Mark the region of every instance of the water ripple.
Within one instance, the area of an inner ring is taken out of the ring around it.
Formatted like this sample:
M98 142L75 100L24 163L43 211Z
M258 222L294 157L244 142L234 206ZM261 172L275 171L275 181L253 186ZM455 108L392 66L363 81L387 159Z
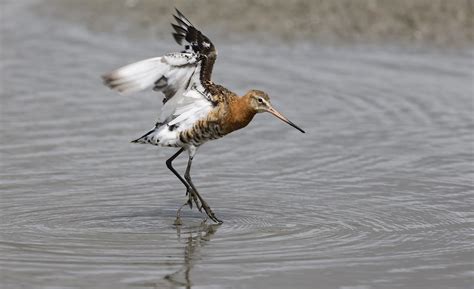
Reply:
M247 287L312 288L318 283L325 288L375 288L412 287L437 288L423 282L429 279L447 288L466 283L472 276L473 183L472 155L473 128L470 54L374 48L365 49L331 48L306 45L268 47L253 43L218 43L223 60L218 63L216 79L241 93L253 87L268 91L277 107L308 132L303 135L270 116L258 115L247 128L201 147L193 165L194 183L225 224L215 225L203 223L203 216L195 210L183 209L184 226L176 228L173 224L177 208L185 201L185 190L166 168L164 162L173 151L128 143L153 125L161 99L151 94L123 97L106 90L100 82L99 74L125 62L148 56L154 51L168 51L172 46L143 38L137 47L123 36L92 33L86 29L51 19L37 19L33 11L19 7L2 25L2 117L1 136L0 261L4 286L15 288L20 284L49 288L116 288L132 286L163 288L197 285L204 288ZM175 165L182 172L186 166L185 158L176 160ZM31 25L30 19L35 19L42 25Z

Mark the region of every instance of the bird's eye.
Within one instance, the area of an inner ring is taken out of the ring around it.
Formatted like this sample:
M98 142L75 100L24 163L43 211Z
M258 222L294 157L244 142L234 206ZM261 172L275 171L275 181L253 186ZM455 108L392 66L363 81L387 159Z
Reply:
M263 103L263 99L260 97L259 96L258 101L259 103Z

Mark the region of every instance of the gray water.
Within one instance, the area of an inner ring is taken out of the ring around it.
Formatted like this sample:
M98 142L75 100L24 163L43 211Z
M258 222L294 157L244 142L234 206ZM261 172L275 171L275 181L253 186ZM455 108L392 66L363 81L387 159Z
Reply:
M172 226L177 208L185 201L184 188L163 163L175 150L128 143L154 125L162 98L148 92L125 98L103 87L99 76L104 72L130 62L176 50L170 36L161 42L154 37L135 39L120 34L92 32L79 25L36 14L29 1L11 1L2 3L1 42L1 97L0 288L238 288L473 288L473 209L473 51L469 49L453 51L438 51L377 47L326 47L313 44L263 44L214 40L220 52L213 79L242 95L251 87L268 91L276 107L308 132L304 135L268 115L258 115L247 128L201 147L193 165L194 182L224 224L201 224L202 214L185 208L182 228ZM180 171L184 169L186 156L175 162Z

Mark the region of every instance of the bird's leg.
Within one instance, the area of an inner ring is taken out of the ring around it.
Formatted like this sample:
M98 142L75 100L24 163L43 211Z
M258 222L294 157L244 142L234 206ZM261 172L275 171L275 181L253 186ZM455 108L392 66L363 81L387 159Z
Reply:
M177 225L181 225L180 214L181 210L183 206L188 205L192 208L192 201L194 200L195 204L201 212L198 199L192 188L183 178L173 167L172 165L172 161L181 154L184 150L184 148L182 148L166 161L166 165L181 182L185 185L186 189L187 189L186 194L189 198L187 202L180 207L177 212L177 217L175 221L176 226Z
M188 164L184 176L189 185L190 185L192 189L199 199L202 205L201 208L203 208L210 219L217 223L222 223L222 221L217 218L207 203L200 195L192 182L192 180L190 174L191 167L193 158L194 157L190 155L188 160Z

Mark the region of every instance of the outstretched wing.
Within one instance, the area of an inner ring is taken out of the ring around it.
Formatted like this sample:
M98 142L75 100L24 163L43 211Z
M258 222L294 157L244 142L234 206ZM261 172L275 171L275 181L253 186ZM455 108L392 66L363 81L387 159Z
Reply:
M184 113L188 110L191 112L201 106L212 106L212 104L200 83L199 76L199 72L201 65L197 55L194 53L172 53L161 57L157 57L144 60L124 66L102 76L105 85L121 93L126 94L144 90L153 87L154 90L163 92L165 96L159 122L162 123L167 123ZM180 119L184 119L182 115Z
M183 128L191 124L196 116L203 116L213 107L212 97L207 88L212 85L210 78L212 67L217 55L214 45L185 18L177 9L177 13L175 17L177 24L172 24L175 30L174 37L179 44L186 40L185 51L178 53L172 53L159 57L151 58L127 65L102 76L104 83L112 89L125 94L141 91L152 88L156 91L161 91L165 95L158 125L168 124L170 126L179 126Z
M157 57L144 60L123 67L102 76L104 83L111 88L125 94L144 90L152 87L157 91L162 91L165 95L164 103L166 102L177 94L178 91L184 92L190 87L196 86L204 93L213 84L210 80L213 66L217 55L217 51L209 39L193 26L189 20L176 8L176 15L173 16L178 24L171 24L176 32L172 34L179 45L186 43L184 46L185 50L180 53L172 53L161 57Z
M197 55L193 53L172 53L159 57L151 58L127 65L102 76L104 83L112 89L124 94L127 94L144 90L153 87L154 90L161 91L165 94L165 102L174 96L178 91L187 89L189 85L193 74L196 73L199 67L199 63Z
M199 56L199 60L203 63L201 64L200 79L204 86L206 83L211 81L212 70L217 56L217 51L215 47L208 37L207 37L194 27L190 21L176 8L176 15L174 15L177 24L172 24L175 31L173 36L177 43L184 46L185 50L184 52L192 52Z

